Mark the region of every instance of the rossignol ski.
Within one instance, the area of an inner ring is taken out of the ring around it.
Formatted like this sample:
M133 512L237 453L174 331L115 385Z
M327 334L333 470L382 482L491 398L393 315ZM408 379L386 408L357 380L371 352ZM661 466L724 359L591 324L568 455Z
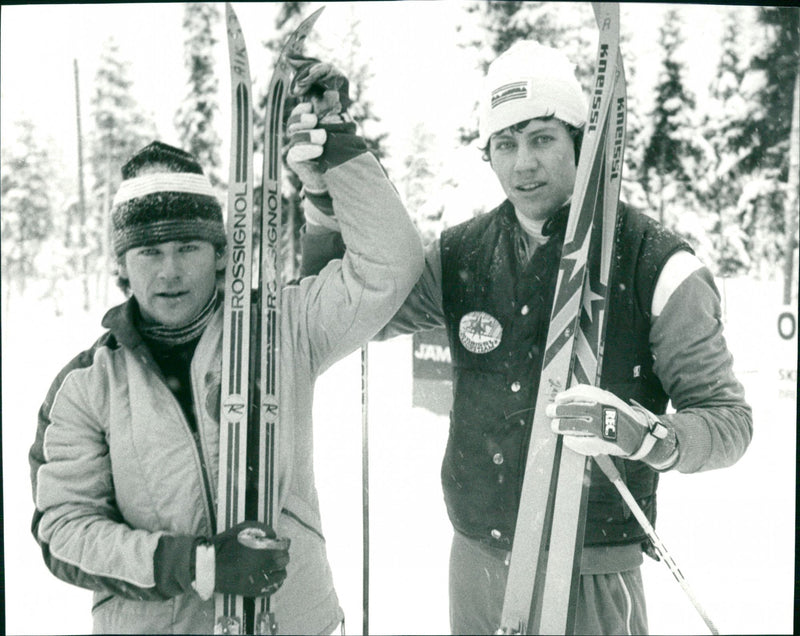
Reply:
M625 90L619 48L619 8L617 3L592 3L600 32L596 70L559 270L531 432L499 633L513 634L572 633L584 528L590 462L584 457L563 447L561 437L551 432L545 407L562 391L575 382L595 383L599 372L619 194L625 126ZM589 268L590 259L601 259L603 267Z
M250 375L252 264L253 209L252 100L250 73L246 48L239 22L230 5L226 3L226 22L230 63L232 123L227 215L229 249L224 292L223 352L220 409L219 470L218 480L217 531L221 532L246 519L245 501L247 485L247 452L253 403L248 384ZM215 634L230 634L253 633L253 602L242 597L217 593L215 600Z
M226 2L226 19L230 63L232 119L228 212L229 253L225 281L222 378L221 389L217 530L221 532L247 519L258 519L274 527L278 512L275 482L280 388L279 379L281 276L280 272L281 208L282 114L291 68L286 61L287 54L298 54L321 9L306 19L288 39L278 58L268 94L260 227L254 226L253 193L253 105L248 57L240 24L230 4ZM269 606L269 596L255 599L217 593L215 603L215 634L274 634L278 627ZM257 544L269 543L269 539L258 535L245 538ZM260 247L254 242L259 235Z

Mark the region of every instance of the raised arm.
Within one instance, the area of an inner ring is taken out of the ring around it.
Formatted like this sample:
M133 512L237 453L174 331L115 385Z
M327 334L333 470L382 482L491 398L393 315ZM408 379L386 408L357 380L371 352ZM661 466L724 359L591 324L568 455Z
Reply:
M323 268L319 275L302 280L297 291L302 296L302 303L286 303L287 310L295 312L300 305L304 315L297 317L298 324L305 324L311 346L311 361L319 372L370 339L388 322L403 303L422 272L423 258L421 241L396 191L375 157L367 151L365 141L355 134L353 124L322 127L307 104L300 104L293 113L289 128L293 142L290 151L290 165L302 179L306 190L304 203L306 216L335 214L346 249L343 258Z

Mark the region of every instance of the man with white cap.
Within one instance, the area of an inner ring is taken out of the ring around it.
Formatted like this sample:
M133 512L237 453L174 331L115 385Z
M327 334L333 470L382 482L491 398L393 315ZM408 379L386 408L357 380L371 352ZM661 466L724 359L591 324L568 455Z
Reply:
M157 141L145 147L122 167L123 180L111 211L112 240L119 267L119 284L130 298L104 316L105 334L77 356L58 374L39 412L39 424L30 457L35 508L32 531L49 569L62 580L94 591L93 620L95 633L215 633L213 592L255 597L269 594L279 633L329 634L344 620L328 565L313 474L312 399L315 377L375 334L395 312L423 270L422 243L392 186L360 137L327 134L309 144L327 159L324 167L306 165L306 177L326 186L349 250L320 275L285 287L281 307L281 414L277 474L279 514L274 527L252 520L218 534L216 512L222 341L222 294L217 285L226 264L226 237L220 205L207 178L191 154ZM273 541L243 542L242 531Z
M441 476L447 510L455 530L450 559L450 615L453 634L491 634L498 630L545 344L587 106L572 65L560 51L521 40L490 64L480 101L479 143L508 198L494 210L446 230L426 250L426 269L404 305L382 333L382 337L446 326L453 364L454 401ZM733 465L745 451L752 436L751 411L732 369L732 359L723 337L719 297L710 272L695 257L688 243L622 202L602 377L599 388L581 385L560 393L548 410L554 432L565 435L566 446L585 455L610 454L649 520L655 521L659 472L673 470L688 473ZM609 481L595 469L590 487L575 634L647 633L647 619L640 570L644 552L652 552L646 536ZM305 244L309 262L321 259L317 228L310 228ZM602 411L617 413L615 431L602 431ZM676 412L665 414L670 400ZM319 225L333 225L330 216Z

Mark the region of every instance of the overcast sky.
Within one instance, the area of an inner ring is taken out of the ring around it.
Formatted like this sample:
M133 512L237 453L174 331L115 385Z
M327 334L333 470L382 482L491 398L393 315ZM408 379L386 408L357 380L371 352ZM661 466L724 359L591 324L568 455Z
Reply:
M73 60L79 61L83 131L88 131L89 101L97 60L104 41L111 35L118 41L122 58L130 61L134 95L157 123L162 140L177 143L171 120L185 93L186 72L183 66L182 3L134 4L19 5L2 7L0 90L3 138L12 122L24 115L32 119L41 132L54 138L54 159L62 159L68 167L76 162ZM420 120L443 136L443 143L449 143L458 126L468 123L480 78L469 52L459 47L455 26L463 10L463 1L412 1L398 2L329 2L315 28L329 41L334 43L349 23L358 18L363 50L373 56L370 64L374 74L369 96L390 137L396 160L413 125ZM693 82L702 91L714 67L716 46L719 34L719 7L697 5L684 8ZM253 75L264 83L271 72L270 61L260 42L272 36L276 3L234 3L248 47ZM665 5L622 4L622 21L635 27L635 48L642 81L653 80L658 61L656 33ZM225 65L220 67L220 116L218 126L226 149L228 136L228 79ZM219 29L221 62L228 64L222 24ZM308 13L324 3L313 3Z

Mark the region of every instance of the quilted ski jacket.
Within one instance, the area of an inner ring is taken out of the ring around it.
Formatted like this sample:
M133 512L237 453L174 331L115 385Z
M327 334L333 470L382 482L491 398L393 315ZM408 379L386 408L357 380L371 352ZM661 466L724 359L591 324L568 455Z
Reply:
M132 324L130 302L111 310L103 320L109 331L67 365L54 382L41 408L36 439L30 454L35 509L32 530L50 570L62 580L94 590L94 631L100 633L214 633L214 600L203 602L193 591L167 599L155 586L153 558L162 534L211 536L214 532L218 464L219 406L222 346L222 309L218 310L197 345L191 364L191 384L198 431L194 435L178 403ZM281 514L276 524L277 535L292 539L287 579L271 601L281 633L329 633L343 620L327 560L313 472L312 421L313 385L318 374L371 338L399 308L422 271L423 257L420 239L395 192L373 156L365 153L325 173L348 250L343 259L330 263L320 274L284 288L282 300L281 385L278 492Z

